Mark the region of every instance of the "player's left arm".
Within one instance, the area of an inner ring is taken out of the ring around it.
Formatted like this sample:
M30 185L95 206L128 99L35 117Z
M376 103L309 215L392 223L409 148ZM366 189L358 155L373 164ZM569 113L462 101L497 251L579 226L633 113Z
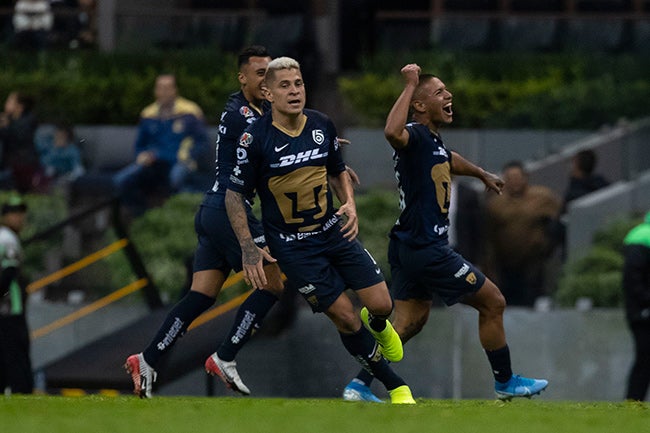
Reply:
M356 204L354 198L353 184L351 176L347 169L342 157L340 140L337 136L336 129L332 122L328 120L328 137L335 137L330 144L329 154L327 164L328 180L341 204L339 209L336 214L341 217L345 216L345 222L341 230L345 238L351 241L355 239L358 234L358 219L356 209Z
M346 220L341 230L344 234L344 237L351 241L355 239L358 234L358 217L356 211L356 204L354 199L354 195L351 177L347 170L343 170L339 175L330 177L331 185L341 204L339 209L336 214L339 216L345 216Z
M505 182L498 176L483 169L467 160L455 151L452 151L451 164L451 174L456 175L469 176L477 178L483 182L487 190L492 190L499 194L501 194Z

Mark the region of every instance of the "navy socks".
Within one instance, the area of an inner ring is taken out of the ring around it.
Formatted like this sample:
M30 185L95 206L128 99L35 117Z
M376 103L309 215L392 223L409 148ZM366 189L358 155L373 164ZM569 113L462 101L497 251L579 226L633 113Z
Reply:
M169 313L148 347L144 350L143 355L147 363L154 368L160 359L175 343L179 337L183 335L192 321L214 304L216 299L195 291L190 291L177 303Z
M505 383L510 379L512 375L511 362L509 348L507 345L502 348L493 351L485 350L493 372L495 380L501 383Z
M389 391L405 384L404 380L395 373L384 358L377 353L378 346L375 340L368 330L362 326L360 330L353 334L347 334L339 333L342 341L345 347L352 356L362 365L369 377L373 376L380 380Z
M216 352L220 358L225 361L233 361L238 352L246 343L255 331L259 329L264 318L279 298L267 290L254 290L239 308L234 323L228 335Z

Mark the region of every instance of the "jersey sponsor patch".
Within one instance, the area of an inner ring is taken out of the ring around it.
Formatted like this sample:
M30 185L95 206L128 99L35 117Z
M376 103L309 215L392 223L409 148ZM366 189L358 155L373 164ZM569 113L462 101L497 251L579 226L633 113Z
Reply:
M274 168L279 167L284 167L305 162L311 160L313 160L328 157L328 152L321 154L318 148L316 148L294 154L282 156L281 155L279 163L270 164L270 167Z

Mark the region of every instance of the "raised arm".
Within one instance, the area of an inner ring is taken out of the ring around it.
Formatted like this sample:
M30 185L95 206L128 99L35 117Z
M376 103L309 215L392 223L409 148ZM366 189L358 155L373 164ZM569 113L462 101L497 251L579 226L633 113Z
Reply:
M456 152L452 150L451 167L451 173L455 175L471 176L480 179L484 184L487 190L492 190L499 194L501 194L505 182L498 176L492 173L488 172L472 163L464 158Z
M233 230L239 242L242 253L242 266L246 281L255 288L262 288L267 282L263 267L263 257L262 252L256 245L253 240L248 223L243 196L244 195L229 189L226 191L225 202L226 208L229 220Z
M386 138L393 148L397 150L405 147L408 143L409 135L405 127L408 120L409 109L412 98L419 81L420 67L416 64L408 64L402 68L401 73L405 81L405 87L391 109L387 117L384 132Z

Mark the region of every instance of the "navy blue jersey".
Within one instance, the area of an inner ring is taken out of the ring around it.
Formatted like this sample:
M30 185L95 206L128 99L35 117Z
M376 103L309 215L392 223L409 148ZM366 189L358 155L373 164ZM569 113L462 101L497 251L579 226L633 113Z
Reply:
M393 157L399 192L401 213L391 232L391 236L401 240L411 246L436 245L444 245L448 243L447 234L449 226L448 212L451 193L451 152L446 149L441 139L430 131L426 126L416 123L406 124L409 135L408 145L403 149L396 150Z
M264 103L260 108L252 104L244 97L243 91L239 91L230 95L221 115L216 142L216 180L211 190L207 192L203 203L209 206L224 207L224 198L231 173L236 164L236 149L239 138L246 128L262 116L263 112L268 110L268 104ZM252 195L246 198L251 199Z
M237 151L237 166L233 171L228 188L248 196L256 190L262 205L262 219L267 238L274 237L288 242L302 239L339 225L327 177L328 173L337 176L345 170L335 128L330 119L320 112L305 109L304 126L297 133L291 133L273 122L272 116L267 114L248 127L240 139Z

